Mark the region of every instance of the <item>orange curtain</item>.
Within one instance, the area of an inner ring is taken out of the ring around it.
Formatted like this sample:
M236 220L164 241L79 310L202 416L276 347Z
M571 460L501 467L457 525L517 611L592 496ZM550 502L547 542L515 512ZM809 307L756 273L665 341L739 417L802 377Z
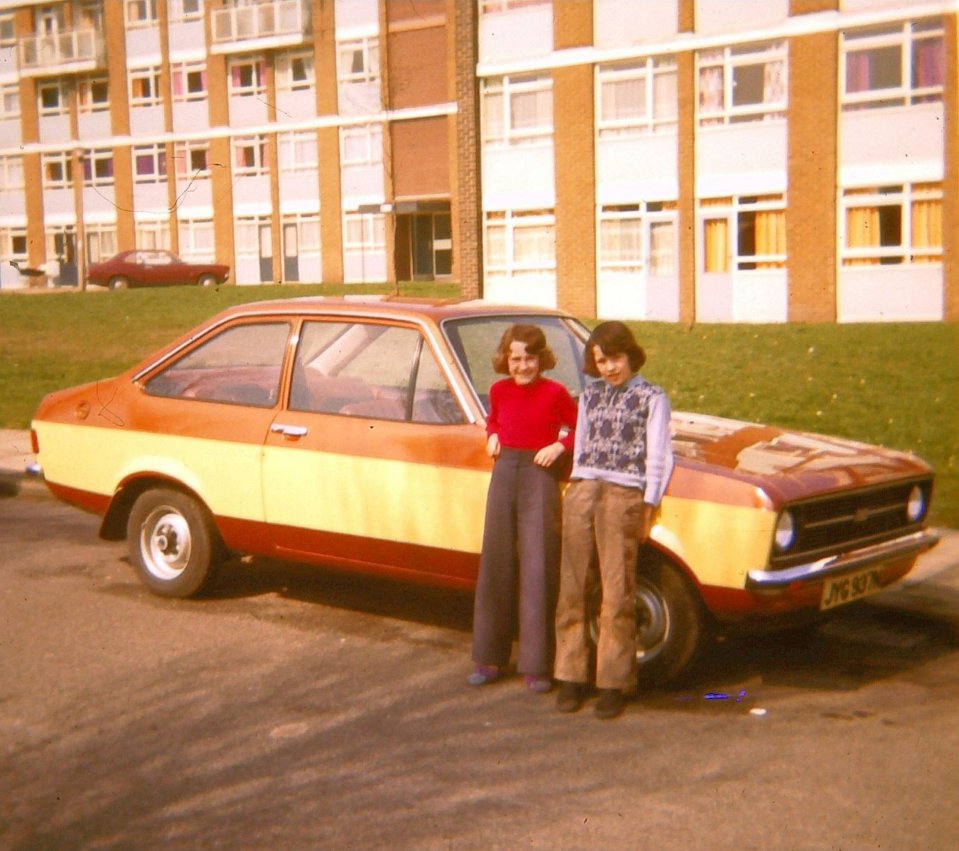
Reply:
M705 273L725 273L729 271L729 251L728 222L726 218L720 219L705 220Z
M756 239L756 254L761 256L768 255L785 255L786 250L785 229L785 212L781 211L765 211L757 212L755 217ZM779 259L757 263L758 268L780 268L784 266L784 260Z
M878 247L880 243L880 233L879 210L873 207L854 207L847 210L846 222L847 238L847 247L852 248ZM849 258L844 265L875 265L879 263L879 259L875 257L871 258Z
M913 203L912 212L912 249L941 249L942 245L942 204L940 200L921 200ZM912 256L913 262L922 263L937 262L941 261L941 253Z

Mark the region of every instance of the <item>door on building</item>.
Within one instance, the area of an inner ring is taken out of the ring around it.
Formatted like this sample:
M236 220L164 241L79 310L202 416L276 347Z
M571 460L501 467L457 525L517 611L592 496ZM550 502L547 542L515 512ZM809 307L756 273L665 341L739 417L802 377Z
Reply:
M283 278L284 282L296 282L300 281L298 258L298 228L297 223L283 223Z
M259 227L259 260L260 282L272 282L274 278L273 273L273 257L272 234L272 226L261 224Z
M56 285L75 286L78 282L78 266L76 248L76 236L74 226L68 226L48 234L47 247L47 262L56 261L59 270L54 277Z
M425 281L445 278L452 274L452 248L450 202L426 201L405 201L396 203L395 264L397 280L416 280Z

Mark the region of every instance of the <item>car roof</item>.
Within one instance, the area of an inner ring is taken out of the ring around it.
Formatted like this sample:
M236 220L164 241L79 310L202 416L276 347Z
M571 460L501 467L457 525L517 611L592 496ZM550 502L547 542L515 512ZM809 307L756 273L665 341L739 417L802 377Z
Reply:
M569 316L565 312L555 309L524 305L495 304L481 300L425 298L389 295L381 296L347 296L332 297L311 296L253 302L228 308L219 315L221 319L238 315L273 315L277 314L326 315L331 313L398 318L428 318L437 323L447 319L468 316L534 315Z

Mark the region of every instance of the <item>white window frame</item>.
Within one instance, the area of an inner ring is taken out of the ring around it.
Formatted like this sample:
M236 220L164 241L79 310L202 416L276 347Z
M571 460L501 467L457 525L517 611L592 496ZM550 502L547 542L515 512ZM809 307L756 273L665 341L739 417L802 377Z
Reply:
M207 70L205 61L197 61L173 63L171 67L172 98L174 102L186 102L207 100ZM191 82L195 82L198 77L200 88L196 89L191 88Z
M666 131L676 131L678 115L678 87L677 64L674 56L649 57L627 64L597 66L596 77L596 110L598 135L602 137L647 134ZM643 102L633 115L625 108L616 109L616 104L612 101L616 87L634 85L641 89ZM671 77L671 97L663 99L657 96L661 86L667 85Z
M82 167L84 178L83 185L87 187L112 186L115 182L114 167L114 155L112 150L92 150L85 153L82 162Z
M943 19L924 19L885 26L842 32L840 36L840 75L839 88L842 110L909 105L925 102L942 100L946 75ZM897 86L878 87L849 91L851 61L859 54L868 54L876 51L899 52L899 82ZM914 77L915 70L914 53L921 43L938 41L944 65L940 72L941 83L922 87Z
M78 111L85 113L101 112L109 110L109 78L104 76L81 78L78 82ZM102 98L95 97L98 87L102 93Z
M215 236L214 223L212 219L185 219L181 218L178 222L179 254L182 259L195 262L213 262L215 258Z
M943 186L941 182L864 187L844 187L840 200L840 260L843 267L861 264L894 265L903 266L942 261L944 235L940 232L939 245L915 247L913 243L913 218L916 202L937 201L943 204ZM900 243L876 246L854 247L849 245L850 237L848 223L850 211L857 208L897 208L900 222Z
M277 135L279 168L282 173L289 173L309 171L314 171L318 168L319 160L317 136L315 131L296 131Z
M10 47L16 45L16 40L15 17L13 12L0 12L0 47Z
M171 246L169 221L163 220L144 220L135 221L135 245L138 250L164 250L169 251Z
M0 120L5 120L19 118L21 114L20 104L19 85L17 82L2 82L0 85Z
M12 155L0 155L0 191L22 190L25 186L23 156L14 154Z
M505 146L541 143L551 138L553 133L553 85L550 75L532 74L484 79L481 86L483 143L489 146ZM520 102L528 100L531 96L535 105L532 123L524 126L516 126Z
M209 158L209 145L208 141L188 140L183 140L176 143L174 149L174 171L179 178L194 179L202 177L208 177L210 173ZM202 168L196 167L193 155L203 153L204 164Z
M261 96L266 93L266 75L265 62L261 56L230 60L228 65L227 76L229 93L231 97L240 97ZM237 81L237 77L242 75L244 68L249 72L250 82Z
M166 182L168 171L166 159L166 147L164 143L134 146L132 153L134 178L134 183L155 183ZM147 161L153 167L147 172L140 172L140 159Z
M314 59L312 53L308 51L297 51L278 54L276 58L276 85L277 91L298 91L312 89L315 85L315 74ZM297 63L302 63L303 78L294 78L294 69Z
M247 216L237 216L234 221L234 233L235 251L237 258L242 257L260 258L261 254L260 246L261 228L272 226L272 218L268 215L251 215Z
M739 249L740 237L746 218L761 212L774 212L785 216L787 201L785 193L769 193L759 196L736 196L724 198L711 198L699 199L698 212L699 231L702 235L702 246L701 271L711 274L725 274L786 269L787 252L742 254ZM729 260L727 272L711 272L706 269L707 259L705 228L707 221L724 220L728 223L726 254ZM779 221L785 227L784 218Z
M160 66L149 66L130 69L128 74L129 80L130 107L149 107L158 105L162 103L160 88ZM137 83L142 83L149 92L146 94L136 94Z
M380 77L380 66L379 43L376 36L371 37L337 40L337 64L338 80L339 84L370 83L378 81ZM358 57L362 68L354 68Z
M677 275L678 203L674 200L661 202L643 201L632 204L602 206L599 211L597 258L600 275L647 274L651 276L673 276ZM617 223L634 223L637 233L633 242L635 249L631 251L629 245L616 245L615 227ZM653 230L669 226L671 232L668 249L664 254L663 248L656 249Z
M128 28L141 28L155 26L159 23L157 4L158 0L125 0L125 20Z
M345 212L343 226L344 254L354 255L384 251L386 246L386 223L384 214L374 213Z
M481 14L491 14L507 12L516 9L540 5L545 5L552 0L480 0L480 10Z
M108 259L117 253L116 245L117 245L116 229L115 225L95 224L87 224L85 228L86 246L87 252L86 259L88 263L97 263Z
M27 261L29 242L26 227L0 227L0 255L4 258L18 261Z
M234 177L242 177L260 176L269 174L267 140L265 135L259 135L236 137L232 140L231 148L233 168ZM243 154L242 161L240 163L239 155L242 150Z
M721 47L698 51L696 57L697 118L699 126L784 119L788 101L788 48L785 41ZM763 71L763 100L740 104L736 103L737 78L751 68Z
M168 0L169 10L169 20L177 22L183 22L203 19L204 7L204 0Z
M69 115L69 92L64 81L59 79L53 80L45 80L37 83L37 99L38 109L41 116ZM56 93L57 101L55 106L44 106L44 92Z
M508 210L504 211L487 211L484 216L484 260L487 273L491 276L512 278L555 274L556 267L555 234L555 212L551 210ZM536 249L528 256L523 258L521 249L526 239L530 242L525 244ZM496 256L492 248L499 241L502 245L502 257Z
M42 181L44 189L68 189L71 185L71 174L72 160L70 152L61 151L59 152L46 152L41 154L42 170ZM50 171L51 167L55 167L59 172L59 176L51 178Z
M297 213L293 214L284 214L282 218L281 229L287 225L293 224L296 228L298 254L303 255L319 256L321 249L321 236L320 217L319 213Z
M340 145L341 167L351 167L377 165L383 163L383 128L380 123L356 125L341 128L340 137Z

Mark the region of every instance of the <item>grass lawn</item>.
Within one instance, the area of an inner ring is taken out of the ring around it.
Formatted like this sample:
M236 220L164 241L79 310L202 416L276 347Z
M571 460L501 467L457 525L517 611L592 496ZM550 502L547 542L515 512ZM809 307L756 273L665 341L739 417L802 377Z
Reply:
M936 468L937 485L932 522L959 529L959 325L952 323L842 325L700 325L691 329L664 323L631 323L649 358L643 374L666 388L675 409L709 413L850 438L917 453ZM229 305L268 298L320 294L386 292L388 287L284 286L203 289L14 293L0 295L0 428L27 428L34 409L45 392L118 373L215 312ZM404 294L453 296L458 292L455 285L404 285Z

